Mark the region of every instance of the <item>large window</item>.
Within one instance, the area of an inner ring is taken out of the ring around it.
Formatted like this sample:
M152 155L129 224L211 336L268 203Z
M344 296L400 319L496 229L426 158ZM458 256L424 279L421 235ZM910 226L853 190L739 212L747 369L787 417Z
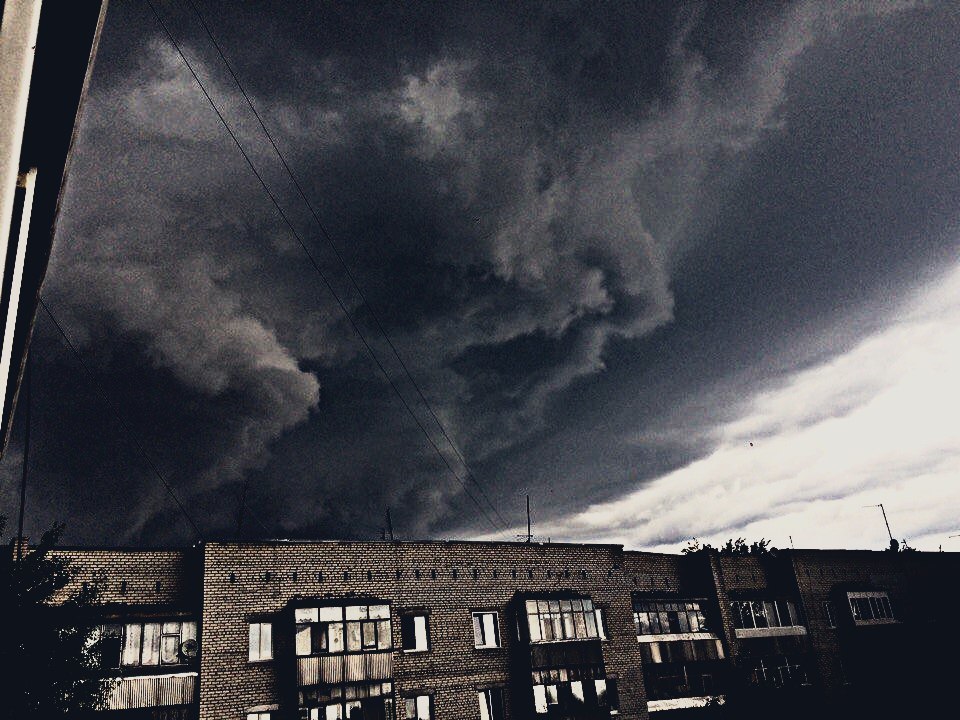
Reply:
M500 647L500 641L498 623L498 614L495 612L474 612L472 615L474 634L474 644L476 648L495 648Z
M751 664L750 680L753 684L778 688L808 684L808 678L802 665L797 659L786 656L772 656L755 659Z
M392 649L390 607L386 604L373 604L295 609L296 632L295 651L298 656L377 651Z
M402 647L405 652L424 652L429 650L429 619L427 615L423 614L406 614L401 617L401 627Z
M503 688L493 688L477 692L480 712L480 720L505 720Z
M264 622L257 622L249 624L249 650L248 657L251 662L270 660L273 658L272 629L272 623Z
M885 592L849 592L847 594L852 615L855 623L884 623L895 622L889 598Z
M801 625L795 604L791 601L785 600L751 600L749 601L735 601L731 603L734 625L738 629L768 628L797 626Z
M567 599L565 600L528 600L525 604L531 642L546 642L597 638L601 638L602 618L590 599Z
M651 635L708 632L709 628L699 601L638 601L634 601L634 618L638 635Z
M173 665L189 662L196 654L197 625L195 621L176 621L149 622L103 625L100 631L100 644L103 667Z

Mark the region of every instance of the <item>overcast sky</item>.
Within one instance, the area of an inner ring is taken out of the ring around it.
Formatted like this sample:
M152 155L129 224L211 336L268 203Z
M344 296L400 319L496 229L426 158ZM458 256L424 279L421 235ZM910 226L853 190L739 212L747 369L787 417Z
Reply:
M169 27L378 358L483 511L446 467L401 404L213 112L145 1L111 3L43 293L92 372L87 374L41 314L33 341L34 395L27 530L34 535L59 518L70 542L149 545L192 541L191 528L150 468L158 466L206 537L235 537L244 500L243 537L378 538L389 506L398 538L515 537L524 527L524 495L531 495L536 536L623 543L632 548L680 550L689 538L766 537L783 546L884 548L887 536L877 503L884 503L895 535L922 549L960 549L960 423L960 7L951 3L338 3L200 2L201 11L369 303L364 305L256 124L256 120L185 0L157 3ZM22 455L23 407L1 471L0 511L14 518ZM471 480L393 356L376 318L472 470Z

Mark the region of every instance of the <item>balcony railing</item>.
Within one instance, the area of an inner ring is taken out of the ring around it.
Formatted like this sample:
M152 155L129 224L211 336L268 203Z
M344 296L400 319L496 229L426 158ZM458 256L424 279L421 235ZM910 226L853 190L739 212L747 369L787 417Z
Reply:
M385 652L345 654L303 657L297 658L298 685L302 687L320 684L333 684L374 680L388 680L392 678L392 651Z
M111 689L107 698L107 708L111 710L120 710L146 708L161 706L182 705L192 704L195 699L197 672L168 675L127 677L121 679Z

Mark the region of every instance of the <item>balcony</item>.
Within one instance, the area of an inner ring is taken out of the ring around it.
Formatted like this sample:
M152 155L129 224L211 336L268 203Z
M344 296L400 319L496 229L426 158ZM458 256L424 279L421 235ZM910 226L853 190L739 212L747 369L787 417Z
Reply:
M140 709L163 706L186 705L194 703L196 695L197 672L190 672L165 675L124 677L112 688L107 698L107 709L114 710Z
M368 681L391 680L393 675L392 666L392 651L380 652L328 655L301 657L297 659L297 670L298 686L303 687L321 684L335 684Z

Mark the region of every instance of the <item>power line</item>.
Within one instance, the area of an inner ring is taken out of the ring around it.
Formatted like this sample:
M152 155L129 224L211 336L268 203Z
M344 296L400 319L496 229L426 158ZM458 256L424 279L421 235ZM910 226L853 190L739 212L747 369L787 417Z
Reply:
M431 446L487 521L497 530L497 525L472 493L433 439L402 394L394 381L365 337L342 300L304 242L301 236L254 164L237 136L212 98L193 66L188 60L158 11L152 0L146 0L161 28L193 77L201 91L214 111L281 217L347 319L350 325L408 413L413 419Z
M165 478L140 442L134 436L120 414L118 405L109 397L103 387L96 379L94 374L42 297L38 295L38 301L53 323L65 342L67 346L78 360L84 372L88 375L100 397L109 404L117 421L126 434L128 439L135 447L147 463L153 473L163 486L194 530L198 540L203 540L203 535L198 525L191 516L169 482Z
M468 480L472 481L482 497L504 526L510 525L489 498L456 444L426 398L383 325L378 315L366 297L345 259L306 194L292 169L288 163L234 69L217 41L199 8L193 0L186 0L197 17L204 31L229 73L249 108L253 113L259 125L286 173L290 178L300 198L308 209L320 231L359 298L366 307L377 329L384 339L414 389L421 402L426 408L448 444L464 468Z

